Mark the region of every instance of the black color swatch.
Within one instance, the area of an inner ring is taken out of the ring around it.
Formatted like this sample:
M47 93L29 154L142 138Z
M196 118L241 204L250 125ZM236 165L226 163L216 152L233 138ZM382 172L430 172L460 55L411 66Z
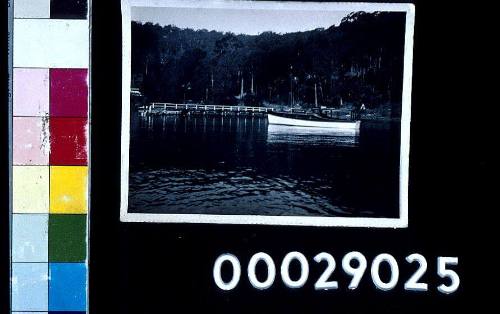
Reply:
M50 17L53 19L87 19L87 0L51 0L50 13Z

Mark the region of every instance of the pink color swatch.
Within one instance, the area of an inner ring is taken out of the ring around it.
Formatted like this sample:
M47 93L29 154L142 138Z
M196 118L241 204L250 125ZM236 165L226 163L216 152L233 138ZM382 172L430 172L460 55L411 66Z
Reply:
M49 109L49 69L20 68L15 68L13 72L13 116L44 116L48 115Z
M46 117L13 117L13 161L14 165L48 165L49 161L49 153L50 149L49 145L49 119Z
M88 73L87 69L50 69L50 117L87 117L88 105Z

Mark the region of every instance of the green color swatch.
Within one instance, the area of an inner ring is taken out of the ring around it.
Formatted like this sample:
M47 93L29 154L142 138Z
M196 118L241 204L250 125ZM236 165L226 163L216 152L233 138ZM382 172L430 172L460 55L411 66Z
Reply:
M87 215L79 214L75 215L61 214L51 214L49 218L49 262L83 262L86 258L86 225Z

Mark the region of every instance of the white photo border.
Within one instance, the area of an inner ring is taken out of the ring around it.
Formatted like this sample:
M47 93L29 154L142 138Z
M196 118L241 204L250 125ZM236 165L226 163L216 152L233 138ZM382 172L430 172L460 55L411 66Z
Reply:
M177 223L239 224L258 225L272 225L338 227L400 228L408 228L409 151L410 141L412 71L414 23L415 13L414 5L410 3L404 3L320 2L253 1L223 0L122 0L122 116L121 139L121 183L120 222ZM130 117L131 49L131 7L195 8L244 9L295 10L316 10L381 12L406 12L404 55L401 126L400 153L399 202L399 218L338 217L243 215L190 214L128 213L129 171Z

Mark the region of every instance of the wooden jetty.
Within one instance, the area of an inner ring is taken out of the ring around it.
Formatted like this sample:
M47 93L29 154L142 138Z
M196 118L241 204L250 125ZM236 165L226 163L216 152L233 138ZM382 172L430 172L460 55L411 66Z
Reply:
M195 113L222 113L245 114L265 114L269 112L273 112L274 108L243 106L210 105L200 104L187 104L165 103L160 103L154 102L149 104L138 107L139 112L144 115L179 114L182 112Z

